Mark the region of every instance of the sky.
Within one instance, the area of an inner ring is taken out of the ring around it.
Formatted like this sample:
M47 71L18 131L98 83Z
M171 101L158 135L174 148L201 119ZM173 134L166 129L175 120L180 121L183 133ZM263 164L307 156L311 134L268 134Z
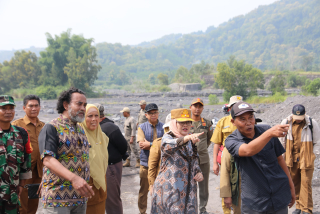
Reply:
M210 26L216 26L238 15L244 15L255 9L260 5L269 5L277 0L196 0L103 0L9 0L0 0L0 24L1 28L0 37L0 50L8 50L28 48L32 46L39 47L47 47L45 32L47 32L53 35L59 35L70 27L72 30L72 34L81 34L86 38L94 38L95 43L105 42L112 43L121 43L124 45L135 45L145 41L151 41L173 33L180 33L185 34L201 30L204 31Z

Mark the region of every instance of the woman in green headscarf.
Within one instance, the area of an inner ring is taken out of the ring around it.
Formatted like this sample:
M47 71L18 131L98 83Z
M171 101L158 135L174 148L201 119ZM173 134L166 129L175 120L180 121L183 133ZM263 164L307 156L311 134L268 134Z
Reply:
M93 197L88 200L86 213L89 214L105 214L105 201L107 197L106 174L108 163L108 151L107 149L109 141L109 138L103 133L99 124L99 117L100 119L99 111L94 104L88 104L86 108L85 120L80 124L84 130L86 134L88 141L91 145L89 152L90 178L89 185L93 186L92 188L95 194Z

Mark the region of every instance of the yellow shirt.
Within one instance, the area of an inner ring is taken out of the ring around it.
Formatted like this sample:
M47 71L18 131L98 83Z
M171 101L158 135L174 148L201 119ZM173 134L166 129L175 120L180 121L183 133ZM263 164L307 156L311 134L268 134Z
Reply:
M148 163L148 177L149 185L153 185L156 178L159 173L161 160L161 139L163 138L157 138L157 139L153 141L153 143L150 149L150 153Z
M223 144L224 147L225 145L225 141L228 136L234 131L237 129L231 122L231 121L232 118L231 115L224 117L219 120L216 126L213 134L210 141L216 144Z

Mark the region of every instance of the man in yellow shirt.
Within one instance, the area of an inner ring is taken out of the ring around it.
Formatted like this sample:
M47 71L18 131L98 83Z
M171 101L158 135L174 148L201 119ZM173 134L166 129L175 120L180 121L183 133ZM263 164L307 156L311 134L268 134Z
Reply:
M220 187L220 196L222 199L222 206L224 214L230 214L231 212L230 208L233 208L235 214L241 213L240 205L241 199L239 195L238 205L232 204L232 196L229 170L227 167L231 165L228 163L223 163L223 161L230 161L230 155L227 149L223 148L223 154L224 158L221 159L222 163L221 164ZM216 175L220 174L219 173L219 166L217 160L219 149L221 145L225 146L225 140L232 132L236 130L236 128L231 122L232 118L231 115L224 117L219 120L216 126L213 134L211 140L214 144L213 155L213 170ZM238 102L242 101L242 96L236 95L231 97L228 105L227 105L230 110L234 104Z

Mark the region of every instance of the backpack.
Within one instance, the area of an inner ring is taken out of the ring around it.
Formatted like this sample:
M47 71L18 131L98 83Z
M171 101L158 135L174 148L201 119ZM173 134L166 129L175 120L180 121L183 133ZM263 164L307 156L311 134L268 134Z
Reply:
M19 132L22 138L24 146L25 146L26 152L26 153L31 154L33 150L33 148L32 148L28 132L27 131L27 130L21 127L15 126L15 127Z

